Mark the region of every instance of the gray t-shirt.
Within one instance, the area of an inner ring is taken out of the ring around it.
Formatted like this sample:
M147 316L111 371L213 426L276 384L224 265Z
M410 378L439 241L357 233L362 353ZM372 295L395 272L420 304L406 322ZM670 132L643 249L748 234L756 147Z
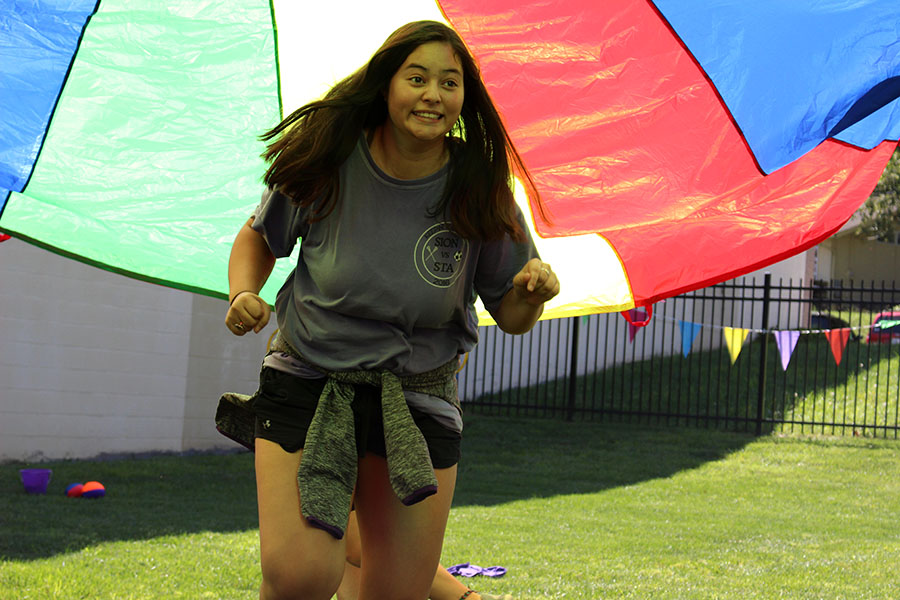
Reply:
M373 161L364 137L340 170L340 198L336 208L324 219L307 224L307 212L279 191L265 191L251 227L263 235L276 258L289 256L298 238L302 238L298 263L278 293L275 306L279 329L286 341L311 363L330 371L387 369L400 377L429 371L472 349L477 341L477 319L474 308L477 293L488 310L495 309L512 285L512 278L528 260L539 255L531 239L520 245L508 239L492 242L466 240L453 233L447 219L427 217L427 211L439 201L447 180L448 166L423 179L401 180L388 176ZM517 214L527 235L523 215Z

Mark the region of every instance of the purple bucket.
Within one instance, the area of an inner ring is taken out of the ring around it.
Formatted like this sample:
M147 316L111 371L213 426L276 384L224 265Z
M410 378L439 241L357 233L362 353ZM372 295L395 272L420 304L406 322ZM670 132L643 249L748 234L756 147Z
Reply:
M52 472L50 469L23 469L19 472L26 492L30 494L45 494Z

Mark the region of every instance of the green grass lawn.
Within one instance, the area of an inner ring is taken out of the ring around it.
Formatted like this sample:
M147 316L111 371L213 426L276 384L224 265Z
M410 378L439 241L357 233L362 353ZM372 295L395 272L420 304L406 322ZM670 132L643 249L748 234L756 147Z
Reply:
M705 429L675 429L478 416L468 418L458 487L444 550L444 563L472 562L484 566L503 565L510 570L504 578L467 580L477 590L512 593L518 600L545 599L652 598L656 599L759 598L888 599L900 596L900 441L846 437L752 436ZM15 463L0 467L0 599L213 598L250 600L257 597L258 555L252 458L247 453L51 463L54 474L47 496L27 496L22 490ZM66 483L96 479L107 484L108 496L99 500L67 499L63 494Z

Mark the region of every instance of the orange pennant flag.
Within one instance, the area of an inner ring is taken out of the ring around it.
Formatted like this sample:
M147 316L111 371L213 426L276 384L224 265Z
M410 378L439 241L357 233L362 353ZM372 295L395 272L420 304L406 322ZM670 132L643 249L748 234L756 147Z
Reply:
M829 342L831 350L837 365L841 362L843 351L848 341L851 334L851 328L843 328L841 329L830 330L823 332Z

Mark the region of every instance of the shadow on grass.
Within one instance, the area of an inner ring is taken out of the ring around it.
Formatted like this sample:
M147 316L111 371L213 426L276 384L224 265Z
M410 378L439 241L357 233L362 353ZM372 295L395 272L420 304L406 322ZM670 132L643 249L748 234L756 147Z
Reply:
M206 531L229 532L257 528L255 481L252 454L242 453L179 455L163 454L147 457L92 461L63 461L31 466L50 467L53 471L46 496L25 494L18 471L22 464L0 464L0 559L25 560L43 558L104 542L146 539ZM98 480L106 486L107 495L100 499L66 498L65 489L69 483Z
M499 504L522 499L549 497L560 495L593 493L612 488L670 476L722 458L742 448L755 437L745 434L693 428L662 428L563 421L554 419L517 418L474 416L467 419L454 506Z
M33 560L79 550L98 543L137 540L204 532L237 532L258 528L252 454L245 453L170 455L95 461L65 461L46 464L54 473L47 495L27 496L19 480L18 464L0 465L0 560ZM522 499L594 492L672 475L724 457L754 439L747 435L695 429L655 429L592 423L569 423L554 419L514 418L469 416L464 436L463 451L454 506L493 505ZM107 488L107 497L94 500L65 498L64 491L67 483L100 480Z

